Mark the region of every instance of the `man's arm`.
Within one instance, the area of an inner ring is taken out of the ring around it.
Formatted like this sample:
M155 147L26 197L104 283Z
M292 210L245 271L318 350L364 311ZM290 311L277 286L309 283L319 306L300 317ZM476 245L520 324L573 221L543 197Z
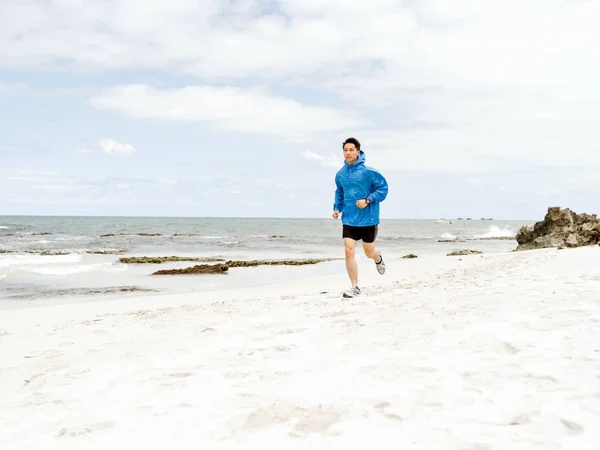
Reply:
M371 203L375 203L384 201L387 196L388 192L388 184L384 176L380 174L376 169L370 169L371 177L371 194L367 197Z
M336 173L335 181L336 185L335 196L333 207L334 211L337 211L341 212L342 211L344 195L343 194L343 189L341 184L339 180L339 177Z

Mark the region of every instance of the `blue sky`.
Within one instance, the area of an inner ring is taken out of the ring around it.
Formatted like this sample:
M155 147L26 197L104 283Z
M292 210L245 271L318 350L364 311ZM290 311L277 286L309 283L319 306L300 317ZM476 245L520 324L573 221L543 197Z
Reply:
M341 141L353 135L362 142L368 163L383 172L390 185L390 194L381 210L384 218L486 217L538 220L552 204L592 213L598 209L600 149L597 133L600 123L600 58L594 43L600 42L599 2L564 0L467 0L371 1L297 0L268 1L172 0L167 3L119 0L86 4L67 0L24 0L0 4L0 214L328 217L332 208L335 172L342 164Z

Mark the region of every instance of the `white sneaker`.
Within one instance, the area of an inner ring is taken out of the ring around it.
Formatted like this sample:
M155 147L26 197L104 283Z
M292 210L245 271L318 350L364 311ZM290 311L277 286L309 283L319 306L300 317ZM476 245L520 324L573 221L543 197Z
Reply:
M376 267L379 274L382 275L385 273L386 269L386 267L380 251L380 260L379 262L375 262Z
M359 287L358 286L354 286L348 290L344 292L343 297L346 298L353 298L360 295L361 293L361 291Z

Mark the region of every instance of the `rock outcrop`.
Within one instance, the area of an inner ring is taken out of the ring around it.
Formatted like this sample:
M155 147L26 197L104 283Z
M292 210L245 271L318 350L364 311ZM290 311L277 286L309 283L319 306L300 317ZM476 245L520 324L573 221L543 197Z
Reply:
M224 274L228 273L229 268L254 267L264 265L298 265L317 264L323 262L340 259L342 258L327 258L325 259L286 260L253 260L243 261L231 260L224 263L214 264L207 264L197 265L183 269L167 269L154 272L153 275L165 275L188 274Z
M472 237L448 239L439 239L438 242L441 243L464 243L468 241L492 241L515 240L515 236L493 236L491 237Z
M264 265L295 265L293 266L302 265L319 264L319 263L341 259L342 258L326 258L322 259L313 259L291 260L251 260L243 261L231 260L226 262L225 264L230 267L252 267Z
M518 245L517 250L524 250L554 247L576 247L599 244L600 238L600 221L595 213L591 215L584 213L578 214L567 208L562 209L558 206L549 208L543 220L536 223L532 226L524 226L518 231L516 238Z
M465 250L459 250L448 253L447 256L463 256L475 254L482 254L483 252L479 250L463 249Z
M168 262L221 262L225 260L216 258L202 258L190 257L168 256L161 256L149 257L143 256L141 257L128 257L120 258L119 261L120 263L129 264L160 264Z
M116 234L110 233L112 234L103 234L99 236L103 238L106 237L128 236L141 236L150 237L163 236L159 233L133 233L135 234L127 233L120 233Z
M223 264L203 264L199 265L195 265L195 266L182 269L168 269L156 271L151 275L169 275L192 274L227 274L229 267Z

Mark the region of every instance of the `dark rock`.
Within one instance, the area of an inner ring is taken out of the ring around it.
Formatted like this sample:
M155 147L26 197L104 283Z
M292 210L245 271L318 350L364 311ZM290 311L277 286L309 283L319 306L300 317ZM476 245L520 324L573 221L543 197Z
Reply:
M163 270L153 273L153 275L182 274L204 274L227 273L229 268L254 267L264 265L292 265L296 266L300 265L317 264L323 262L342 259L340 258L328 258L326 259L287 260L249 260L245 261L239 260L231 260L222 264L210 265L198 265L183 269L179 269Z
M224 264L217 264L213 265L207 264L203 264L201 265L195 265L195 266L182 269L168 269L156 271L151 275L168 275L191 274L227 274L229 267Z
M132 257L120 258L119 262L126 264L159 264L167 262L183 262L181 261L190 262L220 262L225 260L217 258L200 258L190 257L168 256L148 257L144 256L142 257Z
M200 234L190 233L177 233L172 236L177 237L186 237L201 236Z
M112 234L104 234L99 237L106 237L127 236L151 236L149 237L158 236L162 236L161 234L157 233L122 233L114 234L110 233Z
M62 256L70 254L69 252L53 251L41 251L25 250L24 253L41 255L42 256Z
M483 237L472 239L475 240L515 240L515 236L496 236L492 237Z
M88 254L107 255L113 255L127 253L128 250L124 249L120 249L118 250L88 250L87 252Z
M550 207L542 221L537 222L532 226L524 226L518 231L516 238L518 245L517 250L524 250L555 247L576 247L599 244L600 238L600 221L595 214L590 215L585 213L581 214L577 214L568 208Z
M404 259L410 259L417 258L418 256L414 254L408 254L402 257Z
M39 233L32 233L33 236L40 236L51 235L54 233L48 232L41 232Z
M476 254L481 254L484 252L477 250L463 249L465 250L458 250L447 254L447 256L460 256Z
M158 292L158 290L154 289L143 288L135 287L122 287L118 289L122 292Z
M237 261L227 261L225 264L230 267L251 267L263 265L300 265L317 264L323 262L331 261L340 259L342 258L329 258L325 259L316 259L294 260L259 260Z
M486 241L495 240L493 241L500 240L515 240L515 236L496 236L492 237L479 237L465 238L445 239L441 239L437 242L444 243L463 243L469 241Z

